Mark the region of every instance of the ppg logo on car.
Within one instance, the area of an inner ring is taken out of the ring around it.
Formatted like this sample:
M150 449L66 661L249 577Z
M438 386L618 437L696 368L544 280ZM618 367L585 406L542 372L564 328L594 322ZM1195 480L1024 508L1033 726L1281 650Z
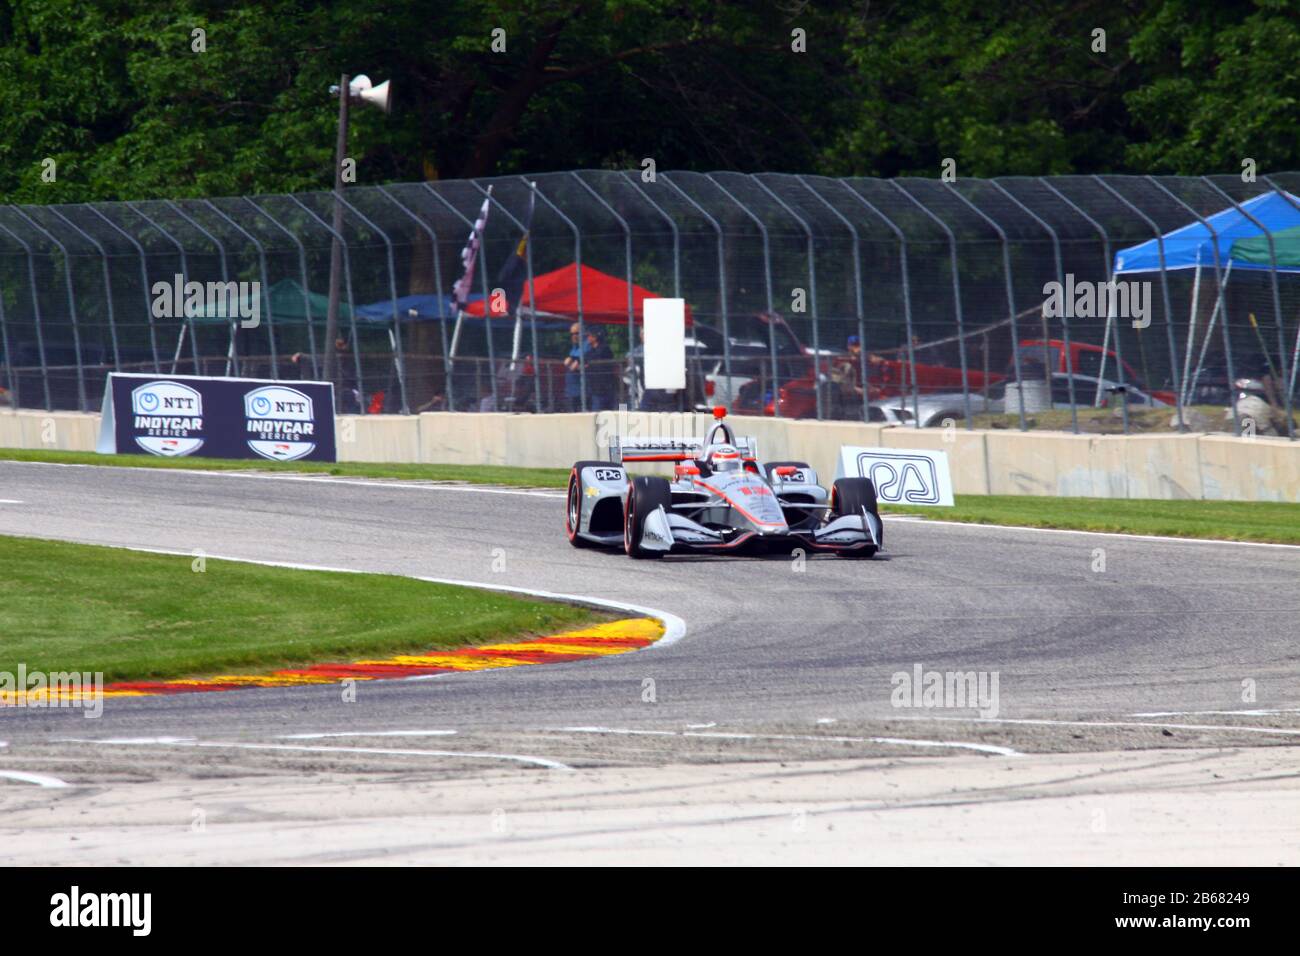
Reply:
M873 484L879 501L898 504L948 506L953 504L951 479L946 452L915 449L869 448L855 448L843 447L841 451L840 472L846 475L869 478Z

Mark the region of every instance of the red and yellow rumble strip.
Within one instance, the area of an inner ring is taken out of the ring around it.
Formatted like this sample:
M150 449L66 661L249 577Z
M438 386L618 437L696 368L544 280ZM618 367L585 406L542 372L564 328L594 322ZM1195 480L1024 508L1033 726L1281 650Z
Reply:
M259 675L223 675L205 679L118 682L104 686L103 694L105 698L232 690L253 687L280 687L337 683L346 680L370 680L574 661L595 657L620 654L640 649L657 641L665 633L661 623L651 618L620 620L539 638L348 663L329 663Z

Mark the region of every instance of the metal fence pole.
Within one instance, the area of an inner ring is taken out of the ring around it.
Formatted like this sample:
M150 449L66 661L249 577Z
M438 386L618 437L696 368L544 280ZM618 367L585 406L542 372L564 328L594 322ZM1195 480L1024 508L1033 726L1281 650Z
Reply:
M0 349L3 353L7 381L11 404L16 408L18 403L18 392L16 386L14 355L11 350L4 307L4 289L0 284Z
M80 228L61 211L57 205L51 205L43 208L57 217L91 244L99 251L105 288L105 303L113 354L114 370L120 371L121 362L118 336L116 327L108 258L105 247L92 236Z
M1101 237L1103 246L1104 270L1108 285L1112 280L1112 271L1113 262L1110 252L1110 243L1108 234L1100 224L1043 177L1037 180L1093 227ZM1123 361L1119 337L1117 330L1115 346L1117 373L1121 387L1126 386L1126 372ZM1125 396L1121 403L1124 434L1129 434L1128 402ZM1102 375L1098 374L1098 397L1100 392ZM1102 368L1104 371L1105 354L1103 342ZM1099 399L1094 396L1094 408ZM1108 320L1107 331L1110 329Z
M1019 356L1020 350L1009 249L1009 240L1004 230L994 219L983 212L949 183L942 183L949 191L991 226L999 236L1002 248L1005 288L1009 312L1010 325L1013 342L1013 363L1018 384L1020 429L1027 430L1025 411L1025 401ZM964 336L960 343L963 366L963 375L965 376ZM1048 403L1051 406L1051 396L1049 388ZM966 389L965 377L962 386Z
M969 391L967 360L965 352L964 315L961 298L957 251L957 241L955 235L947 224L902 187L896 180L889 180L892 186L941 227L949 239L950 255L955 313L958 325L959 356L962 375L964 409L968 431L973 429L973 423ZM1018 346L1012 350L1016 363L1017 378L1019 377ZM1023 399L1022 392L1021 403L1021 429L1025 430ZM910 355L913 376L916 377L914 351ZM917 427L920 428L919 415Z
M230 282L227 256L224 245L211 233L186 213L172 200L164 200L165 205L210 240L217 247L223 284ZM236 342L237 322L229 322L229 344L227 354L226 376L230 376L232 369L235 375L239 375L238 356Z
M405 371L400 328L400 319L397 309L397 288L395 274L395 261L393 253L393 243L384 230L358 210L355 206L345 199L341 191L335 199L349 210L360 220L381 236L386 248L393 322L392 341L394 352L394 359L397 372L402 414L409 414L409 405L407 397Z
M1171 302L1169 294L1163 236L1157 224L1140 209L1098 176L1090 177L1140 217L1151 227L1156 238L1160 265L1160 279L1166 316L1166 327L1176 405L1176 412L1179 432L1186 431L1174 338ZM1225 340L1226 358L1230 369L1229 376L1232 377L1231 369L1232 365L1231 350L1228 340L1227 315L1225 311L1223 328ZM1236 419L1235 394L1233 400L1234 428L1236 433L1240 434L1240 426ZM1118 342L1119 334L1117 327L1116 336Z
M538 410L540 413L540 393L538 389L539 369L538 343L536 329L536 306L532 305L534 288L530 247L525 246L526 258L527 282L529 289L532 318L530 324L534 358L534 398L538 405ZM494 197L476 181L469 181L497 208L515 224L526 235L527 230L521 220L514 216L506 206ZM489 311L490 301L485 299L485 315ZM535 185L530 183L530 199ZM515 354L512 350L512 366L514 361Z
M570 173L590 195L600 203L619 223L624 233L626 270L628 318L628 350L627 359L629 378L631 378L634 366L632 356L635 348L634 325L634 306L632 252L632 234L629 224L615 209L575 172Z
M1219 314L1223 316L1223 347L1226 356L1231 356L1232 350L1227 322L1227 301L1226 294L1223 290L1223 264L1218 252L1218 232L1204 216L1166 189L1165 185L1152 176L1145 177L1145 179L1180 206L1187 210L1209 233L1214 249L1214 283L1218 288L1218 298ZM1183 417L1183 388L1178 376L1178 350L1174 343L1174 329L1173 320L1166 324L1169 331L1170 359L1174 366L1174 391L1178 396L1178 432L1187 432L1187 424ZM1232 400L1232 415L1236 416L1236 396Z
M421 218L409 209L390 193L389 187L381 186L377 187L380 194L410 218L421 229L426 233L430 241L431 257L433 265L439 312L438 321L441 333L441 340L443 351L446 402L448 410L453 410L451 384L451 369L447 350L445 305L436 231Z
M483 318L490 370L490 386L494 407L498 407L498 391L495 367L495 356L492 335L490 302L491 294L487 277L485 224L483 234L479 236L478 261L483 292L484 314ZM424 189L470 228L471 235L476 234L475 220L471 220L462 214L427 182L421 184ZM482 391L480 363L475 361L475 395ZM473 186L483 192L476 182L471 182ZM457 342L454 336L453 345Z
M24 250L28 264L29 290L32 298L34 322L34 330L36 334L38 356L40 363L45 405L46 410L52 410L52 401L48 373L48 365L44 345L43 326L32 246L16 233L0 223L0 229L11 236ZM12 357L7 352L6 359L12 363Z
M718 182L713 174L705 174L708 180L758 226L761 234L764 254L764 272L766 304L768 315L770 358L772 366L773 417L781 418L780 388L781 384L775 335L775 324L772 320L775 314L772 280L772 267L769 234L765 223L729 191ZM724 307L724 360L730 390L732 379L730 359L730 337L726 322L727 313ZM665 173L664 180L686 195L681 189L669 181ZM722 259L720 250L720 276L722 269ZM734 403L735 395L731 395L730 400ZM693 204L702 209L693 199ZM760 394L760 415L762 402Z
M919 387L916 372L913 325L907 251L908 241L903 230L879 209L845 181L840 179L841 184L849 194L884 222L895 235L899 242L900 254L900 269L905 325L906 344L913 402L913 427L919 429L921 425L919 411ZM967 429L972 427L969 409L969 402L967 402ZM864 340L863 347L864 357L866 350Z
M179 240L137 207L135 203L127 202L125 206L152 227L177 249L181 264L181 277L183 283L188 283L189 278L187 249ZM194 365L193 374L200 375L202 371L196 331L192 316L188 315L188 309L183 309L187 314L178 318L182 320L182 336L186 327L188 327ZM175 374L182 346L178 338L177 347L173 355L171 374ZM182 301L184 297L182 288Z
M309 287L309 280L305 248L298 236L277 220L269 211L258 205L246 196L241 198L257 213L264 217L278 229L290 238L298 250L301 276L302 280L301 287L307 336L312 367L312 373L314 377L320 378L320 365L317 354Z
M812 316L813 348L814 354L812 375L815 392L816 419L820 421L824 418L819 327L819 317L816 276L814 234L810 224L761 181L758 177L754 177L753 182L762 189L802 226L805 232L808 246L808 263Z
M1298 322L1296 339L1292 352L1290 370L1290 380L1288 386L1288 394L1293 395L1295 391L1297 369L1300 365L1300 322ZM1267 176L1263 176L1262 179L1289 205L1300 211L1300 206L1288 192L1280 188Z
M1285 352L1285 341L1282 332L1283 319L1278 282L1277 260L1273 234L1264 224L1207 177L1198 178L1230 203L1236 211L1260 228L1267 240L1269 246L1271 266L1270 270L1271 288L1276 320L1278 325L1278 343L1280 352L1282 387L1286 390L1285 405L1288 438L1294 440L1294 424L1292 418L1292 403L1290 391L1287 387L1287 358ZM1218 259L1217 240L1216 242L1216 272Z
M796 179L845 225L852 237L855 300L859 345L859 373L862 384L862 413L864 422L869 421L869 408L867 368L865 342L865 326L860 255L860 243L857 228L841 213L808 183L805 175L795 175Z
M273 314L269 292L270 286L265 251L261 242L229 216L216 207L210 200L202 199L200 202L248 239L257 248L262 287L266 289L266 295L259 295L259 303L265 300L267 316L267 331L270 357L271 375L272 380L278 380L278 356L275 342Z
M360 341L356 321L356 310L352 284L349 245L341 232L337 231L321 217L303 203L294 194L284 194L291 201L331 234L332 238L338 241L343 267L343 276L346 288L350 320L355 372L357 377L357 414L365 414L364 398L366 393L360 355ZM325 346L326 350L334 348L334 343L326 341ZM336 203L335 208L341 211L341 206ZM326 367L331 364L327 360Z
M678 227L673 217L651 196L649 191L643 188L639 191L650 204L665 220L668 224L673 236L674 297L681 298L680 272L680 235ZM637 174L629 172L622 174L630 180L634 180Z
M74 285L71 268L71 257L66 247L60 240L21 210L19 206L10 206L11 210L40 232L46 235L58 248L63 255L65 280L70 314L76 368L79 404L79 411L86 411L88 407L82 351Z
M722 327L724 369L728 380L728 388L731 388L731 360L725 258L725 243L724 232L719 222L688 194L669 179L666 173L661 175L661 180L678 194L708 221L715 231L717 242L719 270L720 315ZM779 417L779 402L773 401L777 416ZM771 295L769 287L768 297L770 303Z
M142 286L142 291L145 301L145 313L148 318L148 327L155 374L161 373L161 364L158 352L155 318L153 313L151 289L148 277L147 256L143 247L135 238L109 219L92 204L86 204L85 208L91 212L135 247L139 257Z
M550 207L569 227L573 231L575 244L577 305L579 329L578 359L579 363L581 408L583 412L587 412L587 377L585 351L585 327L582 273L581 231L567 215L539 189L534 188L534 194ZM527 177L518 177L528 185Z
M994 179L989 179L988 183L997 189L1048 233L1052 241L1058 282L1064 289L1065 279L1059 238L1055 230ZM1078 413L1074 377L1076 372L1073 359L1068 316L1062 315L1062 324L1067 365L1067 383L1071 414L1073 433L1079 434Z

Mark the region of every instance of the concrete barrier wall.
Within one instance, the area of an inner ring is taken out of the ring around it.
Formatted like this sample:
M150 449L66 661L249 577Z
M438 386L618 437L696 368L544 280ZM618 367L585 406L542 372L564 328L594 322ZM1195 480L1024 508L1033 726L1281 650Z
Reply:
M1300 443L1274 438L1238 438L1220 435L1093 436L1044 431L909 429L848 422L816 422L737 416L729 420L738 434L755 436L762 460L805 460L828 483L835 475L841 445L945 450L949 455L956 494L1049 495L1122 498L1300 501ZM538 415L427 413L416 416L340 416L336 427L340 461L449 463L566 468L575 460L604 458L607 439L615 434L691 437L703 434L711 422L708 415L675 415L602 413ZM99 426L98 414L0 410L0 447L94 451ZM671 467L645 465L637 470L668 473Z

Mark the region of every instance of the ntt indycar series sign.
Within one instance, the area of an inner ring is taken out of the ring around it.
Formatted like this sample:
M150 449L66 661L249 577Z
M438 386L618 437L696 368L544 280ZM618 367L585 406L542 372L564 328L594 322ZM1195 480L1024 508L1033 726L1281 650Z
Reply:
M332 385L319 382L277 382L268 380L112 373L105 387L98 452L104 453L145 453L166 457L200 456L217 458L336 461Z

